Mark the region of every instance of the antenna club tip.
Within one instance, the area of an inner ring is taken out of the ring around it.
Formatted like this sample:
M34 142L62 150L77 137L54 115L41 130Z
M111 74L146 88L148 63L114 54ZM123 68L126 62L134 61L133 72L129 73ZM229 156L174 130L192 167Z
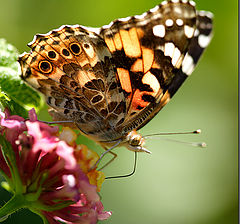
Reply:
M206 148L207 146L208 145L204 142L202 142L201 145L202 148Z
M192 133L200 134L202 132L201 129L197 129L197 130Z

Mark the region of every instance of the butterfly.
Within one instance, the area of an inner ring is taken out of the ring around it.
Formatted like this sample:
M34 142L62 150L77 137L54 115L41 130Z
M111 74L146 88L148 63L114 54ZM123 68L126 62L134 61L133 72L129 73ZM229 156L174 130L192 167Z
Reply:
M212 13L203 11L196 11L194 2L185 0L172 0L165 1L141 15L118 19L100 28L89 28L78 25L71 26L67 25L61 27L46 34L39 34L35 36L32 42L27 45L31 48L31 53L24 53L19 57L22 73L21 77L31 86L45 95L47 104L52 108L52 113L56 119L73 122L83 134L102 145L105 149L122 145L135 152L149 152L144 146L144 138L136 131L148 123L170 100L185 80L193 71L201 55L211 40L212 34Z

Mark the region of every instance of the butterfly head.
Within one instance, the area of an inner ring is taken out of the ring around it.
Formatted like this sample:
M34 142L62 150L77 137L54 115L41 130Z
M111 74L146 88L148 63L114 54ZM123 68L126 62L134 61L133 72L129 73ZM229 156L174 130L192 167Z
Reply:
M150 151L143 147L145 143L145 139L138 133L134 130L134 131L129 132L127 136L126 137L124 146L126 146L129 150L137 152L142 152L151 153Z

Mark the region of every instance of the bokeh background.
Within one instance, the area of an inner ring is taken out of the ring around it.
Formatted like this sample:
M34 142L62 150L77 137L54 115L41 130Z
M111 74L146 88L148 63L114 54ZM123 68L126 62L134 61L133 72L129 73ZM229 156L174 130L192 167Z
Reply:
M148 149L152 151L152 155L139 153L137 172L132 178L106 180L101 191L101 196L105 209L113 211L112 217L103 223L123 224L144 223L157 224L232 224L238 223L238 95L238 78L237 73L238 51L238 25L237 21L238 13L238 3L234 0L222 1L196 0L198 10L208 10L214 13L214 37L211 44L208 48L192 76L186 81L172 100L146 127L142 128L141 133L144 134L202 129L201 135L171 137L170 138L188 141L205 141L208 145L207 149L202 149L178 143L165 141L161 139L149 140L147 144ZM114 19L142 13L160 3L156 0L123 0L119 1L103 0L99 1L61 0L0 0L0 36L17 47L20 53L29 50L26 44L31 41L35 33L45 33L64 24L78 24L95 27L107 24ZM107 175L126 174L132 170L134 154L124 148L117 148L118 158L104 170ZM42 223L40 218L26 210L21 210L2 223ZM0 188L0 201L2 205L12 196ZM81 136L79 140L94 149L101 150L96 144ZM50 120L45 107L39 115L42 120Z

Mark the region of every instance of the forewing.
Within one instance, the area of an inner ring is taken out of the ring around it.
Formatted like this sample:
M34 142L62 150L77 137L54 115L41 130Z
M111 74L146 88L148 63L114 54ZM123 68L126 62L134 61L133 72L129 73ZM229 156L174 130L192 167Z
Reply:
M209 44L211 29L211 19L210 14L202 16L196 12L194 2L190 1L164 1L159 5L145 13L139 16L135 16L117 20L111 23L107 26L103 26L100 33L112 54L113 60L116 67L118 77L122 86L126 98L127 114L122 124L116 127L124 133L127 133L132 130L140 128L153 118L156 114L170 99L175 93L184 81L191 73L195 65L203 50L203 46L199 45L199 38L203 32Z

